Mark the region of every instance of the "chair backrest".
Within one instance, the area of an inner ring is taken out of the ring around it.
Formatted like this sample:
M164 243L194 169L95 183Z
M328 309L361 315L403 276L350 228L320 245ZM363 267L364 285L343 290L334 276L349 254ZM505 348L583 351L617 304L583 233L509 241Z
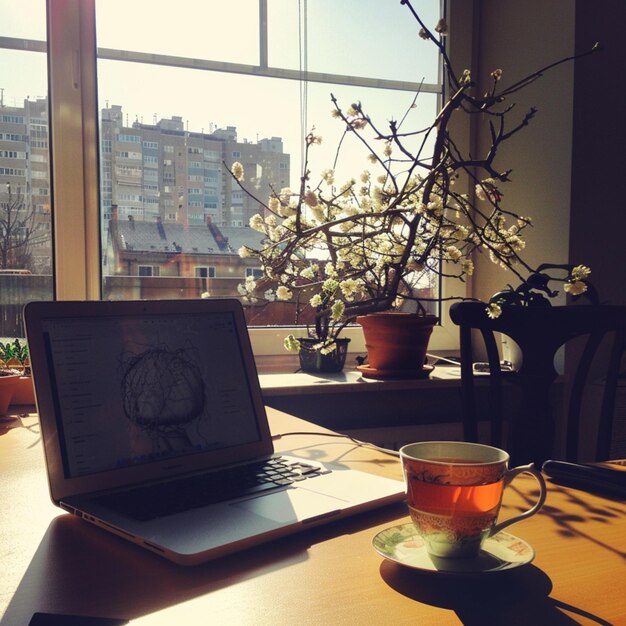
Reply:
M555 354L562 345L577 337L586 336L586 343L573 376L567 414L566 459L573 461L578 459L582 398L592 362L605 337L609 336L612 343L607 365L596 450L596 459L607 459L610 453L615 397L621 360L626 346L626 307L602 305L597 306L585 305L548 307L529 307L513 306L503 307L501 316L493 320L488 317L485 304L478 302L462 302L453 304L450 310L450 317L460 328L463 423L465 440L476 441L478 437L478 423L474 385L472 330L479 331L485 344L489 366L489 390L488 417L491 423L491 444L503 446L503 429L502 376L495 332L510 336L519 345L523 360L519 371L509 376L510 380L520 387L520 399L516 406L507 408L510 421L506 446L515 464L534 461L537 465L554 455L555 422L550 400L550 389L558 374L554 367Z

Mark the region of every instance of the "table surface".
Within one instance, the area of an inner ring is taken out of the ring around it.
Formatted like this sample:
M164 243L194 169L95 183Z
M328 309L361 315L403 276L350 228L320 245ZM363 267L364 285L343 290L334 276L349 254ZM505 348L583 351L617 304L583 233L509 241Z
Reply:
M398 504L335 522L190 569L177 566L57 509L49 500L37 418L33 414L15 422L0 422L0 624L10 626L27 626L34 612L43 612L121 618L135 625L258 624L345 625L360 624L525 624L626 624L626 502L550 484L547 503L538 515L511 528L511 532L529 542L537 552L533 563L511 571L470 576L448 575L412 570L382 559L371 547L372 537L383 528L408 521L405 506ZM347 440L311 435L296 435L277 439L276 449L343 464L382 475L401 478L398 459L354 445ZM536 488L533 479L521 477L505 492L503 517L524 509ZM270 421L273 433L324 430L270 408Z

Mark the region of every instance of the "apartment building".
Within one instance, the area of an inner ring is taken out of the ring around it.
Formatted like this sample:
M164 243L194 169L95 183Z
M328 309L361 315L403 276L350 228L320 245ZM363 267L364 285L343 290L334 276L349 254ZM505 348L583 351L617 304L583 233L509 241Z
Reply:
M25 100L22 106L6 106L3 97L0 103L0 271L23 270L38 274L50 273L52 263L51 242L48 108L47 99Z
M239 141L235 126L203 132L189 131L180 115L148 124L137 121L127 124L121 105L102 108L100 135L100 179L102 231L105 236L113 205L117 206L120 221L127 219L190 226L204 226L209 223L228 228L247 227L250 217L262 209L258 203L240 189L227 170L237 160L244 165L247 185L262 201L272 190L289 186L290 155L283 152L283 143L280 137ZM25 269L38 274L52 272L51 239L48 104L47 98L23 101L23 106L0 106L0 202L5 216L8 209L13 211L12 221L21 220L12 234L3 229L3 236L29 240L22 246L28 252L7 254L1 269ZM15 249L15 241L4 247ZM0 243L0 262L3 248Z
M130 217L137 221L153 221L158 218L165 224L174 223L192 226L205 225L210 222L220 227L243 227L248 225L250 217L262 209L257 201L242 191L227 170L237 160L244 165L247 186L263 201L273 188L280 189L289 185L290 155L283 152L283 145L280 137L251 141L238 139L236 126L205 132L189 131L180 115L146 124L138 120L130 124L125 120L122 106L114 105L101 110L101 200L104 219L111 219L111 206L117 206L120 221Z

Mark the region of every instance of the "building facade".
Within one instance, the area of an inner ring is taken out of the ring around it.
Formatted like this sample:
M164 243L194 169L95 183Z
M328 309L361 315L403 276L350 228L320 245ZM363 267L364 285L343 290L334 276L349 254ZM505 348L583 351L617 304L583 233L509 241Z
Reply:
M104 220L111 220L111 206L117 206L120 221L130 217L138 221L155 221L158 217L164 224L173 223L195 226L212 223L220 227L243 227L248 225L251 216L260 211L259 204L241 190L227 170L236 160L243 164L246 175L246 182L262 200L269 195L271 188L278 189L289 186L290 166L290 155L283 152L282 138L277 137L251 142L238 140L236 127L230 126L207 133L187 131L183 119L179 116L163 119L151 125L136 121L129 126L124 120L122 107L115 105L102 110L101 123L101 201Z
M113 218L112 207L117 206L117 218L122 223L130 219L140 223L206 227L210 224L223 229L248 228L250 217L263 209L256 201L242 191L228 171L235 161L243 163L247 186L262 200L267 199L271 190L290 186L290 155L283 152L283 143L281 137L238 141L236 126L230 126L207 133L188 131L182 117L176 116L149 124L141 122L127 123L121 105L102 108L100 124L100 197L103 252L107 249L108 225ZM0 270L27 270L35 274L52 274L48 98L23 101L23 106L7 106L0 101ZM118 276L125 264L106 265L105 261L104 276L115 266Z
M183 298L197 298L204 294L214 297L232 297L237 295L239 285L249 277L258 278L262 272L258 260L252 257L243 258L237 253L240 247L260 248L264 236L249 227L218 227L210 222L204 225L186 225L173 222L165 223L158 217L152 221L139 221L128 215L125 219L118 216L118 211L114 204L107 231L104 261L104 298L109 299Z
M50 193L48 104L46 97L35 100L25 100L22 107L10 106L0 103L0 271L25 270L38 274L50 274L52 267Z

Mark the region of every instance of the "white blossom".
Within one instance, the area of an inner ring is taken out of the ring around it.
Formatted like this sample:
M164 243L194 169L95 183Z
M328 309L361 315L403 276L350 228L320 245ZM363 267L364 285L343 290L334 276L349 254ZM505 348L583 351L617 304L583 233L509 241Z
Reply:
M578 296L587 291L587 285L583 282L578 280L573 282L566 282L563 287L565 292L573 296Z
M339 300L334 302L331 308L331 316L334 321L339 321L341 318L345 310L345 303Z
M290 289L284 285L280 285L276 290L276 299L283 301L288 301L292 299L293 295Z
M330 186L334 183L334 170L330 169L327 169L322 172L321 176L325 183Z
M232 164L231 169L233 176L241 183L244 179L244 170L243 165L237 161Z
M486 309L487 314L491 319L495 319L501 316L502 311L501 306L495 303L490 303Z
M315 294L309 301L311 306L316 308L317 307L321 306L322 302L322 298L320 294Z
M265 232L265 222L260 214L255 214L250 218L249 223L250 227L254 230L261 232Z
M301 277L307 279L312 280L316 277L315 276L314 272L311 266L308 266L301 271L300 274Z
M580 281L585 279L591 274L591 270L586 266L582 265L578 265L573 268L571 272L571 276L574 281Z

